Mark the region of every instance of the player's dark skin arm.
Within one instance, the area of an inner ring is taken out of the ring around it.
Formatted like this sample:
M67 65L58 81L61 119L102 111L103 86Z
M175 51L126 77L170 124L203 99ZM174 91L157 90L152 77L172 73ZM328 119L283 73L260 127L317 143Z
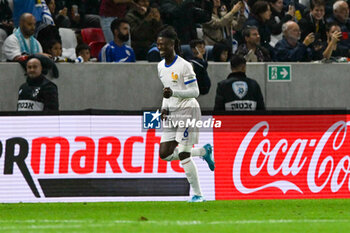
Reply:
M165 64L169 65L174 61L175 57L174 45L174 41L167 38L159 37L158 36L157 42L157 46L160 51L160 52L165 59ZM164 159L173 153L179 142L175 141L170 141L166 142L160 143L159 154L162 159ZM167 99L171 97L173 93L172 89L169 87L165 87L163 90L163 97ZM186 152L183 152L179 154L180 161L181 160L190 157L190 153ZM162 115L161 116L162 120L165 120L168 114L167 110L163 109L162 111Z
M167 145L166 145L162 143L160 145L160 157L163 159L172 154L175 148L177 147L178 143L179 142L173 141L171 142L165 142L169 144ZM163 89L163 97L165 98L169 98L172 96L173 92L171 88L169 87L167 87ZM179 155L180 160L186 159L186 158L190 157L190 153L186 152L181 152ZM161 118L164 119L165 119L167 114L168 114L167 110L163 109L162 112Z
M170 98L173 94L173 92L171 88L169 87L165 87L163 90L163 97L166 98Z

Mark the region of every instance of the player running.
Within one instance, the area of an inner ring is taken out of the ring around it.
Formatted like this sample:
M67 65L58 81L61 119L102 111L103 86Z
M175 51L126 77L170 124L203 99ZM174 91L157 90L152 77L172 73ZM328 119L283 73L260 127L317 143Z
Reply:
M161 117L163 121L167 121L166 125L170 127L164 128L159 150L160 158L167 161L180 160L188 180L195 195L191 198L189 202L203 202L205 200L201 192L196 166L191 157L195 156L199 156L207 162L210 170L214 171L215 167L212 154L212 147L209 143L202 148L193 148L194 144L198 143L198 128L194 127L181 127L175 124L181 121L185 122L188 120L201 120L201 115L200 106L195 98L199 96L199 90L195 74L190 63L186 61L181 57L177 55L179 42L175 30L171 27L167 27L158 34L157 42L157 46L163 59L158 65L158 75L164 86L163 92L162 113Z

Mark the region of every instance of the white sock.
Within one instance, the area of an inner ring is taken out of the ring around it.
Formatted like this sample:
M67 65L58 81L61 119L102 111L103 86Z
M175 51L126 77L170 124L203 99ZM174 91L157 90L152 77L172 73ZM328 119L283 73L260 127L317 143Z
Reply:
M190 184L195 195L202 196L202 195L199 182L197 170L195 163L192 161L191 157L181 160L181 163L185 172L187 179Z
M178 160L179 160L179 155L178 157L179 151L177 147L176 147L173 153L173 154L170 155L163 160L169 161Z
M191 155L192 157L197 156L204 156L206 152L206 150L202 147L200 148L192 148L191 151Z
M199 156L204 156L206 152L206 150L202 147L200 148L192 148L191 151L191 155L192 157ZM169 161L178 160L179 160L179 152L178 147L176 147L173 153L173 154L170 155L163 160Z

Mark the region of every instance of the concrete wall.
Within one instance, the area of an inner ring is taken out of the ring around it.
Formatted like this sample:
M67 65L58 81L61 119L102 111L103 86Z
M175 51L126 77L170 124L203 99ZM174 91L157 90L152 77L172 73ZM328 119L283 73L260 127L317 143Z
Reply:
M162 85L157 76L157 65L153 63L142 63L133 64L58 64L60 75L59 79L52 80L58 85L59 92L60 110L106 109L121 110L141 110L147 108L160 108L162 96ZM267 82L266 64L260 63L250 63L247 68L247 75L257 80L261 87L265 100L266 106L270 109L288 109L293 108L304 109L327 108L350 108L350 93L349 89L350 83L350 68L348 64L318 64L304 63L292 64L292 82ZM19 85L25 81L24 71L17 63L0 63L0 111L15 111L16 107ZM226 78L230 71L229 63L210 63L208 70L212 83L212 88L207 95L198 97L202 109L211 110L214 105L217 82Z

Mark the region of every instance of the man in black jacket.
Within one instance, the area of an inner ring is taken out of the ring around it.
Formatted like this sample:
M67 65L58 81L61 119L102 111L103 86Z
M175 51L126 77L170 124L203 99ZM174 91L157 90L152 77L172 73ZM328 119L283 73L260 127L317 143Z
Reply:
M197 7L194 0L163 0L160 6L160 12L162 16L163 23L173 26L179 36L180 42L182 44L188 44L192 40L197 38L196 24L201 24L210 21L212 13L213 5L212 1L207 0L203 1L203 8Z
M26 65L27 81L20 86L19 93L17 108L18 111L39 111L54 110L58 110L58 95L57 86L52 82L47 79L42 73L42 65L39 59L35 58L30 58Z
M230 62L231 66L232 73L228 76L226 80L219 82L217 88L215 102L214 111L247 111L264 110L265 108L264 102L261 90L259 84L254 80L246 77L246 60L242 56L238 55L233 55Z
M199 39L195 39L195 40L190 41L190 47L192 51L193 57L191 58L187 58L188 61L192 64L194 71L196 75L197 81L199 88L200 94L203 95L207 94L209 91L211 86L211 82L207 71L208 66L208 62L205 60L204 55L206 51L205 48L205 44L204 40Z

